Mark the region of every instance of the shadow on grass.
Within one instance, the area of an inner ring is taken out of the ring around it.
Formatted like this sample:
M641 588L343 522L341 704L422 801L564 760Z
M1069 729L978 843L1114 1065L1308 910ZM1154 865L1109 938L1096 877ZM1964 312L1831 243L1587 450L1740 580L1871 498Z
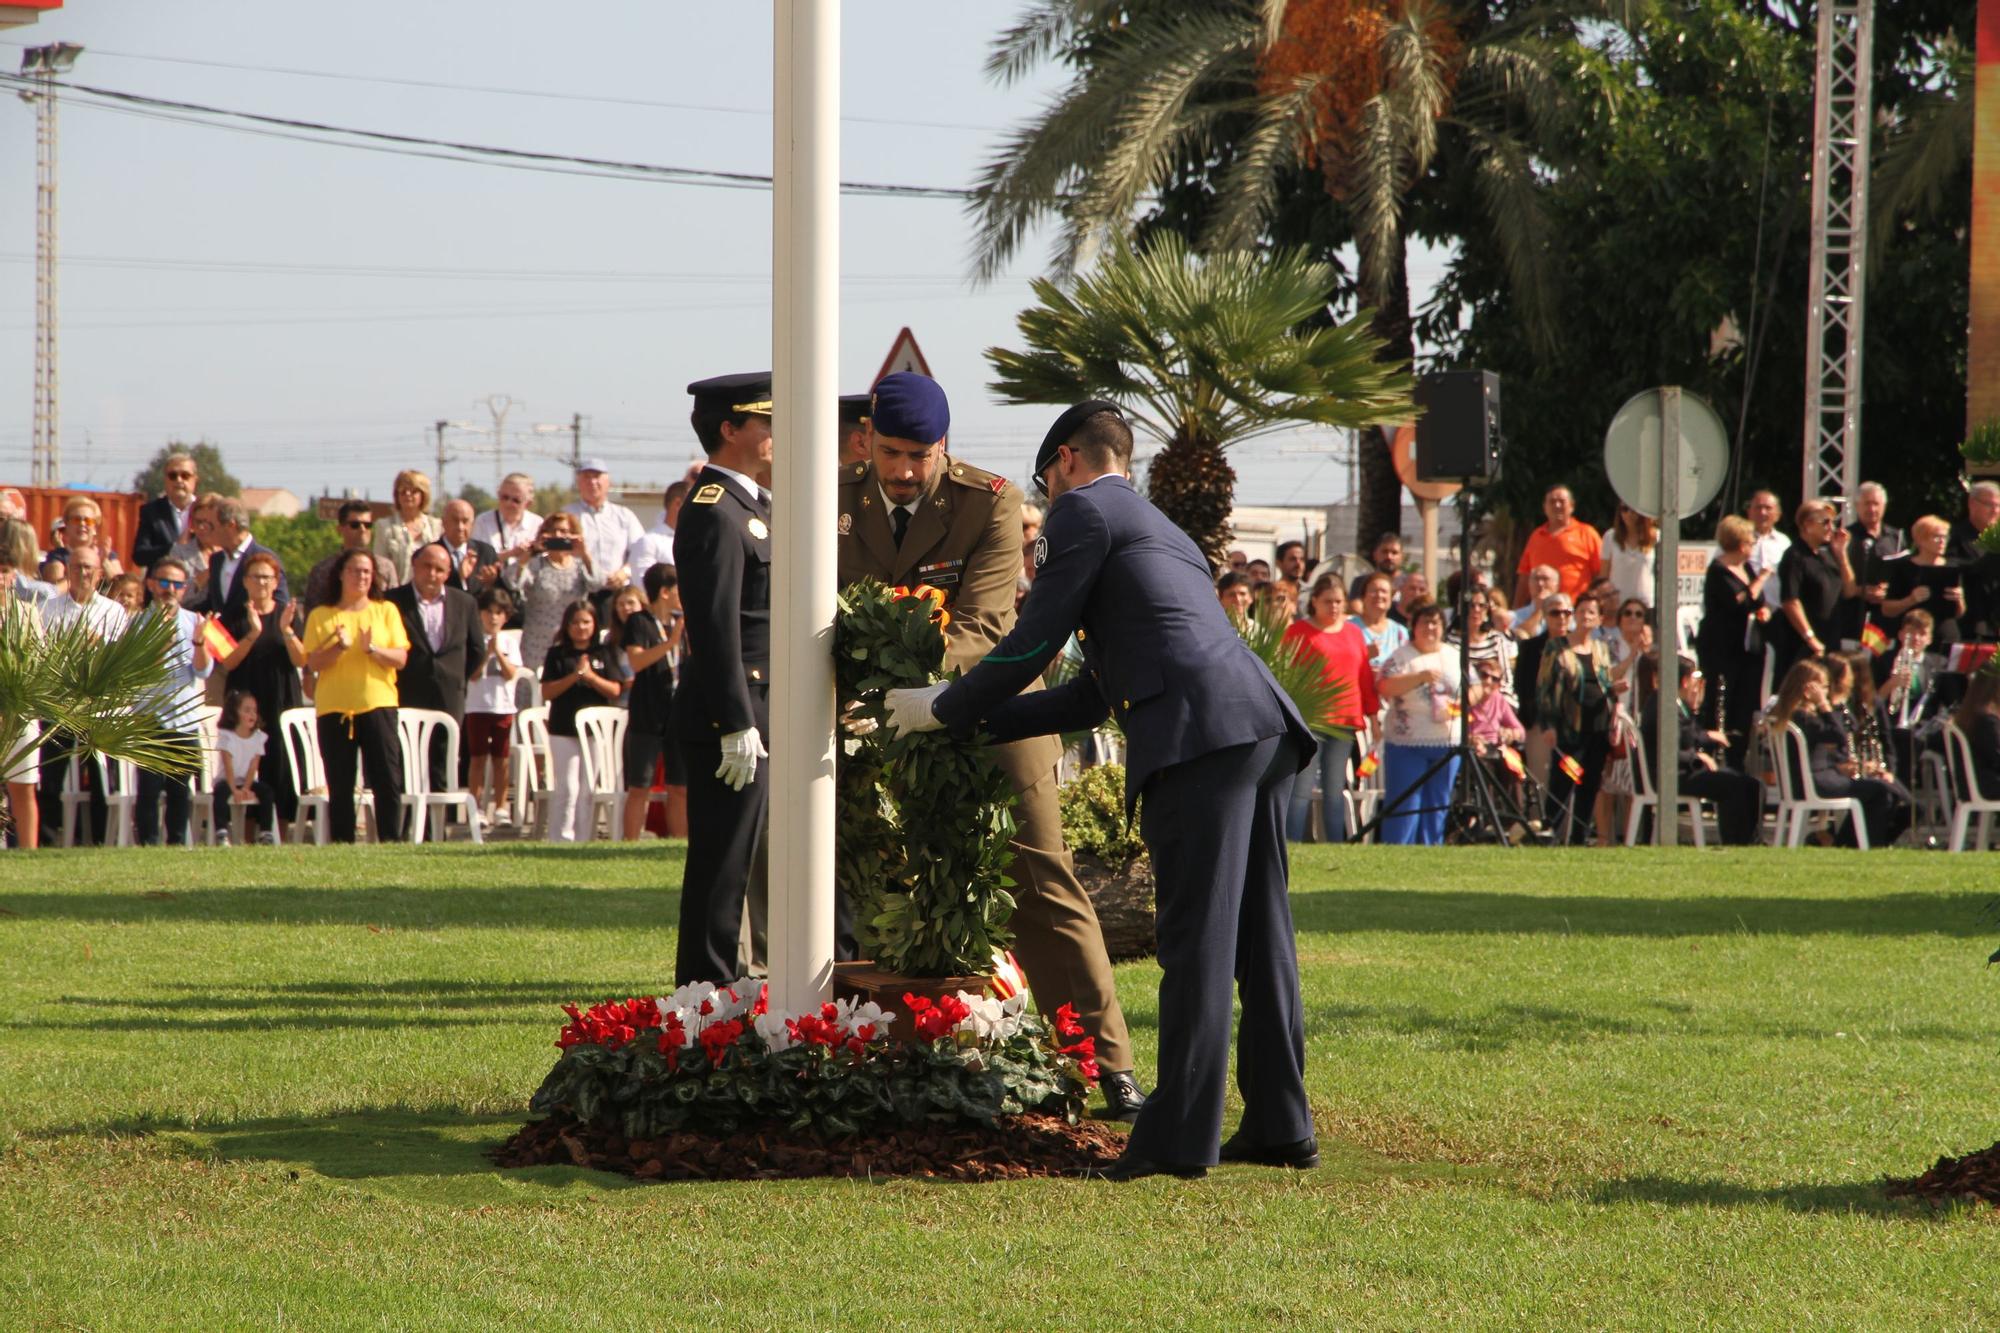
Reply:
M1768 897L1721 894L1682 898L1638 898L1439 890L1331 889L1294 892L1291 903L1295 927L1302 932L1352 933L1362 931L1456 934L1535 934L1644 937L1841 934L1855 936L1939 935L1982 938L1992 933L1996 917L1993 893L1902 893L1821 898Z
M170 924L347 925L377 927L620 930L649 927L668 928L679 919L678 871L670 887L664 871L660 887L599 889L581 883L504 886L457 884L428 887L391 885L346 888L243 887L65 893L37 892L0 894L0 919Z
M651 989L640 983L553 979L542 981L493 981L407 980L375 984L356 982L316 982L262 986L230 986L219 992L197 984L169 984L160 989L181 993L175 998L135 998L129 995L64 995L55 1002L64 1008L104 1012L98 1017L43 1016L8 1026L81 1031L178 1031L197 1032L478 1027L507 1022L545 1022L552 1033L563 1020L560 1005L627 996Z
M1590 1201L1601 1205L1654 1204L1681 1207L1735 1208L1780 1207L1797 1213L1830 1213L1919 1220L1931 1219L1950 1212L1916 1200L1887 1198L1881 1181L1788 1185L1763 1188L1716 1180L1680 1180L1650 1175L1606 1182L1591 1190Z

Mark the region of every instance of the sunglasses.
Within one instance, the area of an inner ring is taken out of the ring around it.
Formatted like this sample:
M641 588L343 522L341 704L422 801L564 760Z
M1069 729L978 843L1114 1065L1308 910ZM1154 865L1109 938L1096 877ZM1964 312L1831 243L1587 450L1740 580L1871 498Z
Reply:
M364 530L371 529L374 525L373 520L348 520L345 525L349 530Z
M1624 618L1644 618L1645 612L1641 610L1633 609L1621 613Z
M1544 615L1549 618L1564 617L1566 618L1575 616L1574 610L1567 608L1548 609Z
M192 480L197 477L197 473L193 471L169 471L164 474L167 479L181 479Z
M157 579L156 583L159 589L166 591L176 591L184 589L188 586L188 582L184 580Z

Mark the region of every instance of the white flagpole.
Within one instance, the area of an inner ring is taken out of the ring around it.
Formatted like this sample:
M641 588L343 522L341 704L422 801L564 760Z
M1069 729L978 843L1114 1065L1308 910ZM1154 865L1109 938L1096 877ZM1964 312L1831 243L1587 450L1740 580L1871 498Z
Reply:
M834 691L831 637L835 609L839 226L838 166L840 6L837 0L775 0L773 245L774 494L772 742L769 836L769 959L773 1010L793 1012L822 1003L831 994L834 891Z

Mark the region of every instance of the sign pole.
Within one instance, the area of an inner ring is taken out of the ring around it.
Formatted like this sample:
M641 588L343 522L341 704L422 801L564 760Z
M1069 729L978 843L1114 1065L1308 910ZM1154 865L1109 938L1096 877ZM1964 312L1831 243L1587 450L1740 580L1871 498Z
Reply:
M1656 544L1659 562L1655 601L1657 624L1654 637L1660 665L1657 699L1657 750L1654 767L1654 786L1658 801L1655 824L1657 846L1678 846L1679 779L1678 774L1679 725L1678 710L1679 658L1678 618L1681 443L1681 389L1675 385L1659 388L1660 434L1660 535Z
M839 232L838 166L840 13L838 0L774 0L773 370L774 492L772 725L768 830L770 1006L775 1013L814 1008L830 997L832 985L835 841L833 628L836 592L836 506Z

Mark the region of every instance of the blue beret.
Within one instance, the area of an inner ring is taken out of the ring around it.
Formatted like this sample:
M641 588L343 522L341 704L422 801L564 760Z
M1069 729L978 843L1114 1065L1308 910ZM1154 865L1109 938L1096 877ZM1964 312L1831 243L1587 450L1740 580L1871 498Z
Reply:
M1038 451L1034 465L1034 475L1038 476L1057 459L1058 450L1072 438L1085 421L1101 412L1108 412L1122 419L1122 412L1115 403L1102 400L1090 400L1072 406L1061 415L1048 431Z
M870 419L876 433L929 445L943 439L949 431L950 416L947 398L941 386L930 377L912 372L897 372L884 377L875 385Z

